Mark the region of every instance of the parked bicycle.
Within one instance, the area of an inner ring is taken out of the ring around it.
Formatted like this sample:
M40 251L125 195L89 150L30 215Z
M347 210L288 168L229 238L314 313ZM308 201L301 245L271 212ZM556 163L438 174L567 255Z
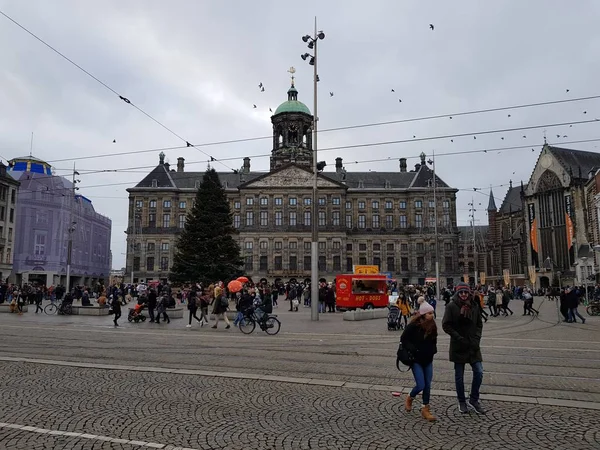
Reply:
M595 300L591 302L590 302L586 309L587 314L591 316L596 316L600 315L600 301L596 300Z
M44 308L44 312L49 315L55 314L58 312L59 314L70 315L72 314L72 302L64 303L61 299L60 301L51 303Z
M239 326L240 331L245 334L251 334L255 329L257 324L259 325L260 329L270 335L276 335L280 330L281 324L276 315L263 313L262 318L258 318L254 309L250 308L244 312L244 317L242 321L240 321Z

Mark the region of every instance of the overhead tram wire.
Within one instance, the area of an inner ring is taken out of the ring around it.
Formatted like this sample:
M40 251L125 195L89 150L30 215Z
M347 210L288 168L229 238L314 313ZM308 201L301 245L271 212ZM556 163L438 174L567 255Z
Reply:
M186 147L193 147L210 158L212 162L218 162L222 165L231 170L234 170L224 163L218 160L209 154L192 144L170 128L132 102L126 97L122 95L115 90L71 59L54 47L35 34L2 11L0 9L0 14L6 18L57 54L107 89L114 94L121 100L133 107L167 131L179 139L186 143Z

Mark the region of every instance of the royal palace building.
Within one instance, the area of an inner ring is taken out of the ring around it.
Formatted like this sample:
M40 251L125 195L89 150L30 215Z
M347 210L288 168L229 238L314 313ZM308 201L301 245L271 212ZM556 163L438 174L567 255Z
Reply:
M312 130L313 118L307 106L297 100L298 93L293 84L288 91L288 99L277 108L271 119L273 135L269 172L252 172L249 158L244 158L241 170L218 174L228 197L247 274L257 279L301 279L310 276L311 221L317 220L319 232L319 275L330 280L337 274L351 272L354 265L375 265L403 283L422 283L435 276L435 262L438 255L442 283L457 282L462 276L457 263L459 236L456 221L456 189L449 186L436 176L434 202L434 179L425 154L421 154L419 162L409 171L406 158L400 158L398 170L387 172L346 172L341 156L335 159L335 171L318 173L318 217L312 217L313 156L312 151ZM134 187L129 189L129 217L126 271L126 281L166 280L172 263L178 234L185 225L187 211L191 207L204 172L189 172L185 170L184 158L177 158L177 167L172 169L161 152L158 165ZM437 211L437 251L435 229Z

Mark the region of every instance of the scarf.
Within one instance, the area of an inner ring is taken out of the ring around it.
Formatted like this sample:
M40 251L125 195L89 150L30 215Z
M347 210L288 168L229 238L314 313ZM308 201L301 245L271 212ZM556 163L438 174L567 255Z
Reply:
M460 294L458 297L458 304L460 308L460 314L464 317L470 319L472 318L471 313L472 304L471 303L471 297L470 295L464 299L460 297Z

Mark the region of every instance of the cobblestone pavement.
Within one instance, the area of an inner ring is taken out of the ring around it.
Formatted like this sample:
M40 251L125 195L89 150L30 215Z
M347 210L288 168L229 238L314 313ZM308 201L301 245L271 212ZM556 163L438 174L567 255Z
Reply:
M433 396L432 407L439 420L432 425L419 417L418 407L409 413L403 411L402 398L394 397L389 392L321 386L295 385L258 380L228 379L182 375L89 369L1 361L2 382L0 386L0 422L27 425L63 432L85 433L90 436L107 436L128 441L139 441L194 449L445 449L597 449L600 445L600 415L599 411L487 401L488 416L460 415L452 398ZM71 436L52 436L31 431L2 428L0 423L0 447L10 449L138 449L142 446Z
M191 329L186 329L187 320L173 320L171 324L129 323L124 320L118 329L111 327L111 317L62 316L28 313L21 316L0 313L0 350L2 355L90 362L209 370L313 378L371 384L411 386L411 375L398 373L394 365L399 332L388 332L385 319L357 322L343 322L340 314L322 314L320 322L310 322L310 310L302 308L298 313L288 312L283 304L276 310L283 324L280 335L268 336L259 331L247 336L236 330L201 328L195 323ZM566 324L557 320L556 303L536 299L536 306L541 309L540 318L522 316L521 302L511 302L515 316L491 319L484 327L483 350L485 375L483 393L539 397L600 402L600 318L590 316L585 324ZM434 390L453 390L453 369L447 360L448 338L440 329L439 352L435 360ZM438 313L438 325L443 311L443 305Z

